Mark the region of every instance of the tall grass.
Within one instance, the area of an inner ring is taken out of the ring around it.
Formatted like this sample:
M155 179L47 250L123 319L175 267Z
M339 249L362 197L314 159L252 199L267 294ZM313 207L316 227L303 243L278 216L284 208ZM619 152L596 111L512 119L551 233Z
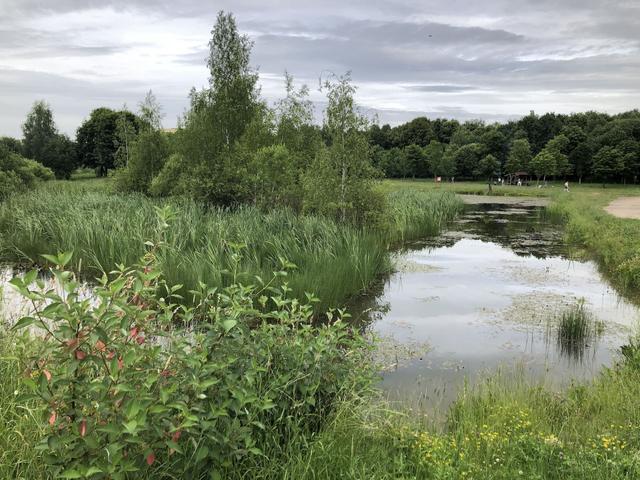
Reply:
M423 192L409 189L392 192L388 194L388 208L390 236L391 240L398 243L438 234L463 208L462 202L451 192L439 192L435 191Z
M14 336L6 332L0 324L0 479L23 479L28 480L40 478L44 478L44 470L38 456L38 452L34 449L42 433L43 425L42 412L33 405L22 401L20 397L25 390L21 380L23 366L20 359L24 357L24 351L14 345Z
M89 182L58 182L55 186L15 197L0 205L0 261L40 263L42 253L73 250L77 268L90 275L112 270L119 264L132 265L143 255L143 241L154 238L157 225L156 205L171 204L177 214L168 231L167 246L161 254L161 267L169 283L185 285L185 289L195 288L200 281L212 286L226 286L232 281L228 272L235 269L246 274L239 281L254 282L256 276L267 278L281 267L281 258L298 267L290 273L290 286L296 296L303 297L305 292L314 293L323 301L319 308L341 305L345 300L366 288L377 278L391 269L387 247L390 243L411 237L434 234L457 213L460 204L451 193L394 194L390 202L392 214L389 229L359 229L317 216L300 216L289 210L276 210L266 213L249 206L231 210L205 208L187 199L155 201L141 195L111 194L102 184L94 190ZM240 265L234 265L233 252L241 256Z

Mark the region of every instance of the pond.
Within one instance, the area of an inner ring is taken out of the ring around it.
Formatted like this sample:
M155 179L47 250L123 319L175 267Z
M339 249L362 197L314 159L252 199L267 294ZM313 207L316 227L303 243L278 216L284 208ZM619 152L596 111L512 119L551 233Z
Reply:
M620 297L601 275L595 262L571 260L559 227L547 219L543 207L513 204L468 204L465 211L446 232L433 239L412 244L396 257L397 272L381 285L379 293L359 304L360 320L369 322L368 328L380 337L379 357L385 365L382 384L389 398L426 406L449 405L465 382L472 384L501 368L537 382L542 379L553 387L561 387L573 381L589 379L615 360L616 351L626 342L639 314L638 309ZM564 342L558 335L560 316L582 302L594 327L592 335L577 344Z

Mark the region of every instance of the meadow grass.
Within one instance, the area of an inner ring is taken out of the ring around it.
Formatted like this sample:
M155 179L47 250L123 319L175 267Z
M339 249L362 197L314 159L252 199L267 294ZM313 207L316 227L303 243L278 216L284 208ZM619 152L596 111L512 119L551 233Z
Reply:
M232 284L234 271L243 272L237 280L253 284L258 276L267 280L274 271L281 271L283 260L297 266L288 273L290 286L297 298L304 298L305 292L313 293L323 301L317 308L342 305L347 299L364 290L382 275L390 271L389 247L407 239L435 234L461 210L461 202L451 193L398 192L390 195L387 219L380 228L355 228L318 216L302 215L283 209L266 212L247 206L231 210L204 207L186 199L154 200L142 195L111 193L109 181L76 180L72 182L54 182L30 193L13 197L0 205L0 259L8 262L41 263L44 252L74 251L75 268L90 277L116 268L117 264L132 265L144 254L144 241L155 239L158 219L154 206L171 205L176 214L167 233L166 246L160 253L161 268L169 284L184 285L184 290L195 289L201 281L215 288Z

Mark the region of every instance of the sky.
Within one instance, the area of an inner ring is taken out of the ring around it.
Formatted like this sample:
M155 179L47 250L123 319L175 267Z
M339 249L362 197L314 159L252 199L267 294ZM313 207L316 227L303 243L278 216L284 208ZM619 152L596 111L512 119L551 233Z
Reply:
M188 104L188 90L208 85L206 60L211 29L219 10L234 12L240 30L254 41L252 64L259 72L263 98L272 103L284 95L284 71L290 72L298 82L310 85L313 100L322 106L322 95L318 90L318 79L329 72L340 74L350 71L358 88L356 100L369 115L377 117L378 123L398 124L418 116L507 121L533 111L566 113L593 110L615 113L640 107L640 0L394 0L339 1L269 0L204 1L200 0L0 0L0 135L21 137L21 124L34 101L43 99L51 105L59 130L72 136L92 109L103 106L134 109L151 88L166 113L162 125L173 128Z

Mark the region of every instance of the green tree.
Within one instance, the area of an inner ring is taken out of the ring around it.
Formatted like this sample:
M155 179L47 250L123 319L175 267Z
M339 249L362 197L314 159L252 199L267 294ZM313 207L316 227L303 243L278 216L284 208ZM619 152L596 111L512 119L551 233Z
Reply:
M33 159L52 170L57 178L69 178L76 165L75 145L68 137L58 134L51 109L43 100L35 102L22 127L24 138L22 144L22 150L25 156Z
M410 177L423 177L427 176L425 173L426 161L423 150L418 144L411 144L404 148L404 156L406 164L403 169L404 170L404 174L403 178Z
M23 137L23 152L24 156L41 162L48 142L57 135L57 130L54 122L52 110L43 99L34 103L22 127Z
M527 138L513 140L505 166L506 173L513 174L520 172L527 171L532 157L531 149Z
M83 165L95 169L96 175L101 177L106 176L109 170L115 168L116 153L122 144L118 140L118 119L124 117L134 125L136 121L135 116L130 112L124 111L120 113L110 109L101 107L92 111L89 118L78 128L76 138L78 161Z
M287 147L288 153L292 155L300 172L309 166L322 142L319 130L313 126L313 105L309 97L309 89L307 85L302 85L299 89L295 88L293 77L285 71L285 84L286 96L276 104L277 141Z
M571 152L568 157L570 165L573 170L575 175L578 179L579 183L582 183L583 177L587 176L591 173L593 150L592 141L586 140L577 145Z
M432 140L426 148L425 146L425 154L426 162L428 163L430 172L433 174L434 178L439 176L444 177L452 177L455 173L455 161L452 155L445 154L445 146L440 142L436 140Z
M499 174L500 163L496 157L492 154L488 154L481 159L478 163L474 172L475 176L487 178L489 191L492 191L492 186L491 184L493 177Z
M119 113L118 113L116 121L115 144L116 147L114 165L118 168L126 167L129 162L131 150L131 146L137 134L139 127L132 116L131 112L128 111L125 104Z
M0 145L2 145L10 151L19 155L23 155L23 149L22 142L18 139L10 137L0 137Z
M594 177L602 182L603 188L606 182L619 178L620 178L624 171L623 153L615 147L605 146L600 149L593 157L593 173Z
M329 140L329 146L319 152L311 168L306 174L304 183L305 191L304 203L307 210L333 215L342 221L361 223L371 219L371 215L379 214L381 200L372 187L376 172L370 162L369 145L367 134L368 121L358 112L354 98L355 91L350 74L340 77L331 77L322 84L327 94L327 106L325 112L324 126Z
M162 119L164 116L161 105L158 102L151 89L146 94L144 99L139 104L138 117L140 118L143 128L151 130L162 130Z
M230 147L241 137L255 112L258 94L256 86L259 74L250 67L250 57L253 44L247 35L241 35L238 30L235 18L232 14L220 11L212 32L212 37L209 43L209 56L207 62L210 72L210 88L209 92L215 108L218 129L226 146Z
M556 174L556 161L553 153L546 149L544 149L534 157L530 162L530 166L539 181L541 176L545 182L547 176L551 176Z
M260 148L255 154L253 160L254 166L253 171L255 175L253 192L255 204L266 209L282 205L289 205L297 208L299 203L297 186L299 182L295 161L284 144Z
M569 146L569 140L564 134L559 134L549 141L545 147L545 149L553 156L555 165L554 170L554 175L566 175L571 173L571 167L566 154L565 154Z
M478 143L470 143L462 146L455 151L454 157L458 176L463 177L470 178L474 176L474 172L479 161L485 152L485 145Z
M52 170L57 178L68 179L70 178L77 165L76 160L77 157L75 143L69 139L66 135L56 134L47 141L41 158L41 163Z

